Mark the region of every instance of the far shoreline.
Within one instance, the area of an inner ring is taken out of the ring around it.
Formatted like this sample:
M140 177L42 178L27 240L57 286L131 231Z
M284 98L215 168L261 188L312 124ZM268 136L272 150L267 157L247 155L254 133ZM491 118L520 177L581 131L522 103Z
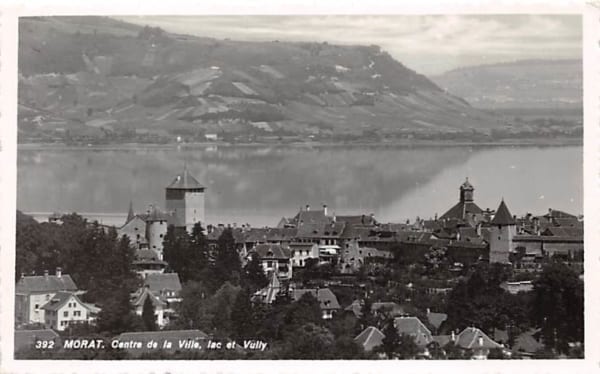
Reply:
M319 141L307 142L262 142L242 143L220 142L164 143L127 143L105 144L81 144L71 145L63 143L17 143L17 149L23 151L46 150L121 150L148 149L187 149L216 147L246 147L250 148L261 147L289 147L300 148L304 147L315 148L330 147L334 148L353 147L380 147L393 148L462 147L525 147L529 146L546 147L583 146L583 139L566 138L558 139L512 139L504 141L479 142L471 141L460 141L460 142L440 140L429 141L425 140L390 142L323 142Z

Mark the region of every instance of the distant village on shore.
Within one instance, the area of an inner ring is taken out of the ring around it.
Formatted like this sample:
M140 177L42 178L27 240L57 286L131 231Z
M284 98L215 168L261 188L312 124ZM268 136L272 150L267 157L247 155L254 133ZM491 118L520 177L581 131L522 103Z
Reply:
M40 341L52 343L56 352L66 352L74 336L97 336L118 341L159 342L182 339L209 350L209 342L259 338L267 344L261 353L238 347L230 352L236 358L323 358L310 352L303 357L288 335L294 330L315 347L328 341L340 352L353 352L351 357L448 359L575 357L582 348L583 327L571 336L554 326L551 314L542 323L532 316L536 311L515 312L519 299L533 305L543 297L547 270L559 266L583 280L583 217L550 208L544 215L513 216L509 202L499 197L496 209L482 208L476 204L475 187L467 180L458 180L458 202L448 201L449 209L439 217L396 223L380 223L374 214L359 211L354 215L336 215L329 206L312 207L308 205L280 220L275 227L251 227L245 224L215 225L205 223L205 200L211 193L185 168L165 189L164 210L156 204L143 213L135 212L131 203L126 221L116 228L85 221L91 230L117 236L115 243L126 236L133 258L126 260L139 281L129 293L129 310L144 322L130 330L105 328L108 310L113 305L79 284L78 279L86 279L85 283L102 282L78 274L86 271L64 263L40 273L31 272L51 262L39 255L29 268L25 264L16 278L15 352L23 358L50 357L49 349L36 347ZM28 227L44 227L50 231L71 223L73 216L56 214L45 223L27 222ZM117 344L127 358L153 357L150 349ZM319 317L299 326L290 318L299 311L315 307ZM221 278L212 291L199 291L215 278ZM474 300L485 300L485 310L469 307ZM207 321L193 314L202 309L211 310ZM177 359L182 352L175 349L160 351ZM17 257L22 251L17 227ZM217 321L220 309L228 322ZM200 248L207 248L203 258L197 259ZM233 247L238 259L226 256ZM481 291L468 288L480 283ZM486 298L485 291L499 297ZM218 298L230 291L231 297ZM193 270L197 262L203 269ZM201 275L210 269L212 276Z

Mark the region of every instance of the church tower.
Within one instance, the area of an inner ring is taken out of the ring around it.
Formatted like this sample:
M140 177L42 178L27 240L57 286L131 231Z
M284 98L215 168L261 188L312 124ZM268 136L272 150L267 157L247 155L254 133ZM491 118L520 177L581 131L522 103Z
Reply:
M493 218L490 222L490 263L509 263L509 255L512 250L513 252L513 239L516 234L516 222L505 204L504 200L502 200Z
M185 227L188 232L191 232L194 225L199 222L205 224L205 199L204 195L205 187L200 184L193 176L189 174L188 170L184 167L183 173L176 176L172 183L166 189L166 206L167 212L171 217L169 224L179 227Z
M474 200L474 188L469 181L467 177L465 181L460 187L460 190L459 201L463 203L466 202L473 202Z

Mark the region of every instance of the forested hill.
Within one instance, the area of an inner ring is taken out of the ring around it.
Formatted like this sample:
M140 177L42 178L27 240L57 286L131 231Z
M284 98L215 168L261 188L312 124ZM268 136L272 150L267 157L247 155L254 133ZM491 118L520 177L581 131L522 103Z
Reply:
M20 19L19 50L19 121L20 141L65 138L81 136L113 138L126 134L137 135L150 134L171 139L176 136L192 138L215 132L223 137L273 136L328 137L360 136L365 134L409 136L424 134L433 136L459 132L487 132L504 124L494 116L474 108L461 98L447 93L426 77L408 68L377 46L339 46L326 43L244 42L172 34L157 28L142 27L103 17L33 17Z

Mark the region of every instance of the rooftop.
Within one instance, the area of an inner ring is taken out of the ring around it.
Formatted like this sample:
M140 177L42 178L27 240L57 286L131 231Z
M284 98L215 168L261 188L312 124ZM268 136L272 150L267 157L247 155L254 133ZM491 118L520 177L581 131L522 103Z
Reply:
M254 252L262 259L266 259L270 258L275 259L289 259L291 255L290 253L290 249L286 247L276 244L260 244L251 249L250 253Z
M502 200L493 218L490 223L494 225L515 225L516 221L515 220L508 209L503 199Z
M321 288L317 289L296 289L292 290L292 297L294 301L298 301L304 294L309 293L316 297L320 304L321 309L326 309L324 310L333 309L340 309L340 305L334 293L328 288Z
M188 172L187 168L185 168L182 174L177 175L170 185L166 189L202 189L206 188L202 185Z
M25 276L20 279L16 285L16 293L36 293L64 291L76 291L77 287L72 279L69 275L61 274L63 275L51 275L29 276Z
M144 281L144 285L148 287L151 291L159 293L164 290L173 291L180 291L182 287L177 273L151 273L146 276Z

